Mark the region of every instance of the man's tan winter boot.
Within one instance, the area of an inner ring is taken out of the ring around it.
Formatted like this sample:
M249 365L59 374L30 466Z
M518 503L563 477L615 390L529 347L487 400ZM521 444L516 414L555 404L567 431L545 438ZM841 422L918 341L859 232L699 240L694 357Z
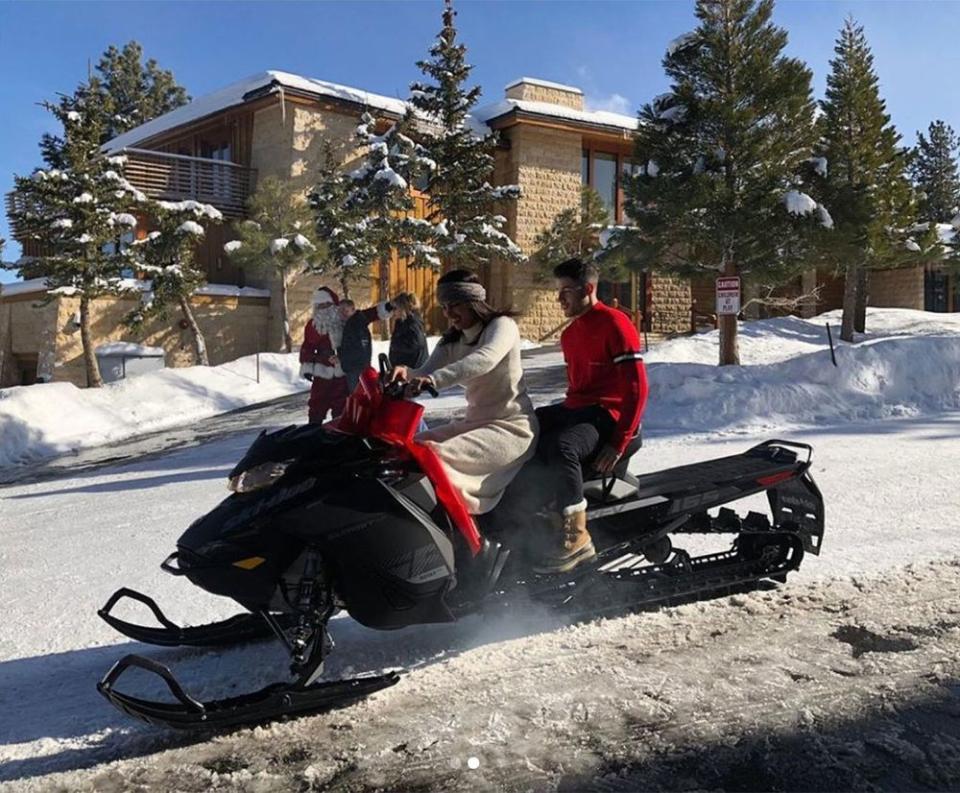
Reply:
M545 574L568 572L580 564L596 557L596 551L587 528L586 500L565 509L562 516L558 514L554 517L555 534L552 538L551 546L541 561L533 567L534 573Z

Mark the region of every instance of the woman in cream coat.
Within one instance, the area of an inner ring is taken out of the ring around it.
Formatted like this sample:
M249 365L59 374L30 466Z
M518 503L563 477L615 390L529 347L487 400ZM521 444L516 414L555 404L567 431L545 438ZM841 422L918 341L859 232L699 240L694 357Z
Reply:
M417 440L431 446L444 464L451 482L461 493L468 509L474 515L487 513L497 505L510 481L535 451L538 432L538 423L526 387L521 366L519 330L510 315L495 311L487 302L484 288L475 274L466 270L452 270L439 279L437 288L438 300L451 325L425 364L417 369L395 367L392 378L408 380L407 396L416 396L427 383L440 390L456 385L464 386L467 405L465 417L419 434Z

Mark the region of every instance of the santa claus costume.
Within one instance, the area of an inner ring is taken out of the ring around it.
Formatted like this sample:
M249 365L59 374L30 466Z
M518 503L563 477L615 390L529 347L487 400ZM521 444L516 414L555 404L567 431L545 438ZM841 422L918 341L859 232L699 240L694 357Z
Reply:
M343 411L348 392L346 379L336 354L342 339L343 323L337 309L339 298L335 292L327 287L321 287L313 294L313 316L306 324L303 343L300 349L300 372L302 376L312 381L311 392L308 404L309 423L322 423L330 410L334 419Z

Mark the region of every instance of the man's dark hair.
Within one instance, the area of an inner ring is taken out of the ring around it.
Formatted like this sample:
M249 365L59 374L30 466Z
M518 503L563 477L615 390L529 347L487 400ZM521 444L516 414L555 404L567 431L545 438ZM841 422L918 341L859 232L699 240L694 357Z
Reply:
M355 308L355 302L351 299L342 299L339 303L340 306L343 306Z
M595 284L599 281L599 272L595 265L577 258L572 258L560 263L553 268L553 275L557 278L568 278L584 285L589 282Z

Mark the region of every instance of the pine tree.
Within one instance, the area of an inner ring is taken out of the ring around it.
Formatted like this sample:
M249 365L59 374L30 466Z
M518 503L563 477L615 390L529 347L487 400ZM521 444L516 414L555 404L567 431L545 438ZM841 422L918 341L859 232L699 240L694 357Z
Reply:
M921 222L948 223L960 213L960 171L958 171L957 154L960 142L951 126L939 119L928 125L928 139L921 132L917 131L917 145L914 150L911 166L911 174L918 193L918 215Z
M581 188L581 202L579 207L572 207L558 213L550 227L541 232L534 240L534 252L529 259L535 268L538 280L551 278L553 267L570 258L593 260L600 271L601 278L613 281L622 280L625 274L620 258L612 252L607 256L597 257L603 250L610 218L609 212L600 195L592 188L585 186Z
M110 97L112 112L105 122L102 143L187 103L191 100L185 89L177 84L171 71L161 69L153 58L142 64L143 50L137 41L130 41L119 51L113 44L105 51L96 67L101 88Z
M127 324L137 327L149 318L156 316L165 317L172 305L178 307L191 332L197 364L209 367L209 359L204 337L190 304L190 298L194 291L206 282L205 270L197 265L196 250L199 242L205 233L205 226L222 222L222 214L212 206L189 200L178 202L157 201L150 205L154 228L144 239L133 242L127 251L132 265L151 279L149 298L142 306L126 318Z
M226 243L224 248L230 258L244 268L272 272L279 282L281 291L281 317L283 325L283 352L290 352L293 348L289 319L288 288L304 270L312 268L322 258L323 250L316 237L310 208L303 198L300 189L293 183L273 177L268 177L260 181L256 191L249 200L248 219L237 226L239 239Z
M366 150L365 158L358 168L348 174L349 186L341 211L344 217L361 219L354 228L363 244L356 249L373 255L372 261L356 261L354 266L367 268L376 261L384 273L393 250L400 256L413 258L414 263L438 268L441 264L432 245L433 230L429 221L410 217L415 205L409 186L435 167L423 148L410 137L413 121L413 111L409 111L380 136L374 133L374 118L365 112L356 130L355 140L358 147Z
M862 331L864 326L868 269L903 264L915 258L907 244L913 211L913 192L906 175L909 154L898 146L900 137L891 123L880 94L872 56L862 27L848 17L835 46L825 97L821 104L819 151L829 164L824 192L833 210L837 240L833 252L845 274L841 339L853 342L855 328Z
M141 211L147 199L123 177L125 157L102 157L99 144L103 138L103 119L109 115L109 102L94 79L78 88L72 96L62 96L56 105L47 101L44 105L63 126L63 136L43 135L41 149L46 168L37 170L29 177L15 176L14 207L11 219L23 233L23 238L36 241L43 252L39 262L21 261L16 265L20 275L45 276L50 295L59 290L66 294L78 294L80 301L80 330L88 386L99 387L102 381L93 348L90 327L90 302L100 296L118 293L122 288L121 278L129 263L119 244L122 234L137 224L133 212Z
M443 27L430 51L430 60L417 62L417 66L433 83L412 83L410 103L424 116L420 140L436 167L431 171L427 188L430 198L430 219L434 224L434 246L440 259L446 267L477 266L495 258L515 262L524 260L522 252L503 230L506 219L493 211L496 202L515 201L521 195L517 185L492 187L496 138L492 135L480 136L468 123L468 114L479 98L481 89L477 86L467 89L463 85L473 68L465 62L466 47L457 43L452 0L445 0Z
M742 276L763 287L781 283L804 267L807 247L829 221L827 210L804 191L812 169L814 103L811 94L811 72L801 61L783 56L787 33L771 23L773 0L698 0L695 10L698 28L671 44L662 63L672 82L671 91L643 107L636 139L636 160L646 164L626 183L627 212L635 221L635 231L616 234L637 266L689 276ZM739 364L736 316L721 316L719 364Z
M343 297L349 297L352 285L363 278L377 259L377 251L367 233L367 217L365 208L357 202L348 202L354 180L341 171L332 145L328 142L324 145L323 157L317 176L317 182L308 199L313 213L314 230L318 239L325 241L320 257L311 263L310 270L336 278Z

